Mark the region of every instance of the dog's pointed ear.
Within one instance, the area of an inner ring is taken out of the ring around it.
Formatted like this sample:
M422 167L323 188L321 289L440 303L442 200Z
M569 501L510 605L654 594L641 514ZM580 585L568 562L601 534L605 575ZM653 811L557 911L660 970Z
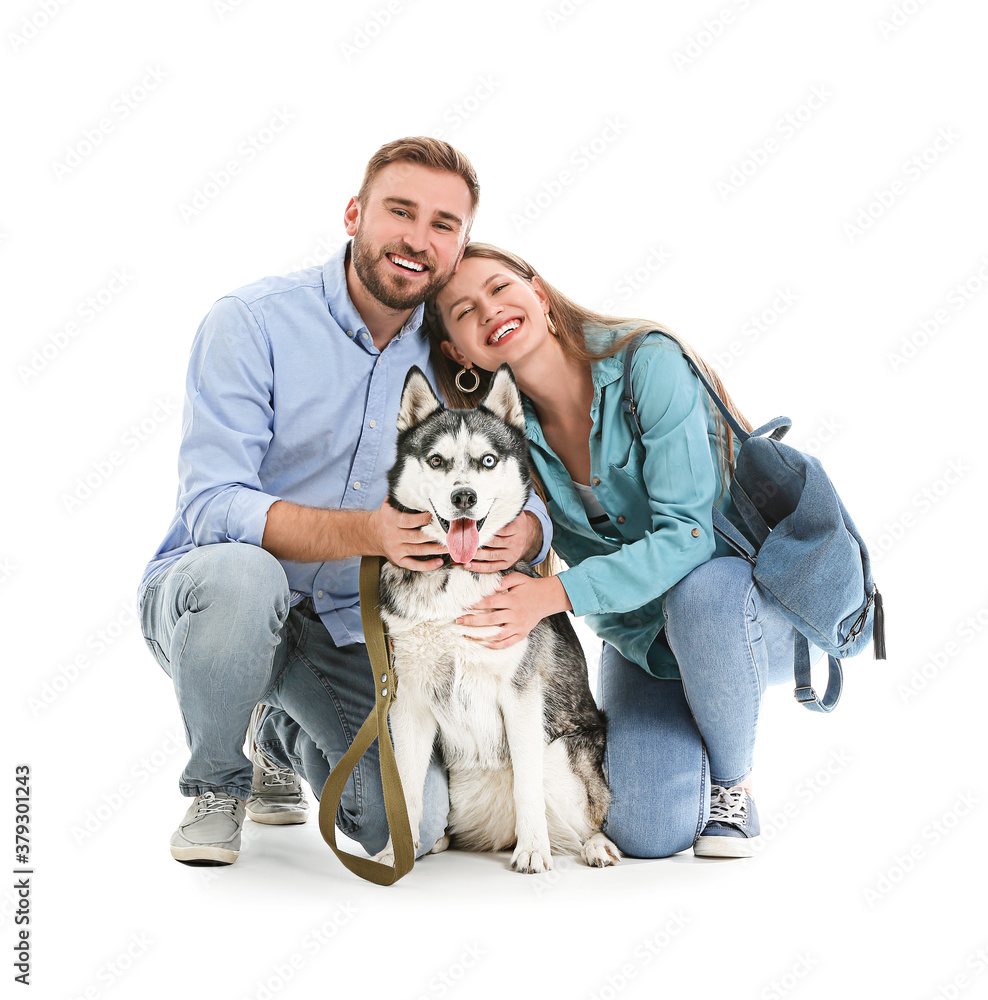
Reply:
M423 421L443 405L434 392L427 378L417 366L413 366L407 373L402 393L397 425L399 432Z
M525 419L520 392L510 367L503 363L496 371L486 394L479 404L492 412L501 419L523 431L525 430Z

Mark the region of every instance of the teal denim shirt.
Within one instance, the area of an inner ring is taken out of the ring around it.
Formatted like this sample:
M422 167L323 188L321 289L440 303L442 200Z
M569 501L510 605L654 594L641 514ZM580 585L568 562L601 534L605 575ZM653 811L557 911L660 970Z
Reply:
M733 554L712 532L711 508L721 489L713 412L705 391L672 340L652 332L635 352L631 377L644 437L637 439L622 408L624 351L592 364L593 393L590 447L591 483L596 498L620 533L620 540L604 537L591 527L580 498L565 467L546 442L530 400L525 399L526 425L533 465L546 490L554 531L553 546L569 567L558 575L577 616L585 616L588 627L628 658L661 679L680 677L674 656L660 634L665 622L662 605L666 592L693 569L714 556ZM718 505L733 522L737 517L726 490Z

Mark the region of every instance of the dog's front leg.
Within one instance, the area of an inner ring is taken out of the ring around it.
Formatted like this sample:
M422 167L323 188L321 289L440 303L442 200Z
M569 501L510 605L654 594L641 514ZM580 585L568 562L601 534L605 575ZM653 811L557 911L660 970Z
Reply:
M408 812L409 824L416 854L420 845L420 828L423 812L423 795L426 776L438 726L437 721L427 702L411 685L406 685L395 700L389 716L396 761ZM394 865L393 839L389 837L387 847L374 859L385 864Z
M516 813L516 844L510 867L516 871L530 873L551 870L551 855L546 816L545 796L543 780L545 739L544 734L542 692L537 680L533 679L520 692L511 681L504 685L500 699L513 773L513 795Z

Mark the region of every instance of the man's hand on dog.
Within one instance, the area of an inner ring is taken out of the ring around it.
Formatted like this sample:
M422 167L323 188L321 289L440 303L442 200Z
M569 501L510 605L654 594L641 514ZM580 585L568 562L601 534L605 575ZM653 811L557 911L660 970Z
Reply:
M542 528L538 518L524 510L520 515L501 529L486 546L480 548L471 562L465 564L465 568L473 572L484 573L502 572L512 567L522 560L533 558L538 553L542 543Z
M385 556L392 564L408 570L417 571L434 570L443 564L442 556L448 552L445 546L422 533L420 529L432 520L432 513L403 513L396 510L385 500L378 509L370 513L368 520L370 539L369 550ZM434 557L425 559L415 557Z
M514 571L504 576L496 593L479 601L472 610L476 612L456 619L457 624L471 627L500 626L500 631L484 638L463 635L493 649L506 648L526 637L539 621L548 616L564 610L571 610L572 606L558 577L534 578Z

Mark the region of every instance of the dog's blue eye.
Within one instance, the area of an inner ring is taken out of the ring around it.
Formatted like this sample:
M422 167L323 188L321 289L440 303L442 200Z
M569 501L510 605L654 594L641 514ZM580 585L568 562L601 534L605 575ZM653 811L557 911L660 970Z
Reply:
M428 458L428 464L433 468L440 468L443 464L443 460L441 456L436 453Z
M484 467L490 469L494 467L497 463L497 457L491 454L487 454L482 457L482 463Z

